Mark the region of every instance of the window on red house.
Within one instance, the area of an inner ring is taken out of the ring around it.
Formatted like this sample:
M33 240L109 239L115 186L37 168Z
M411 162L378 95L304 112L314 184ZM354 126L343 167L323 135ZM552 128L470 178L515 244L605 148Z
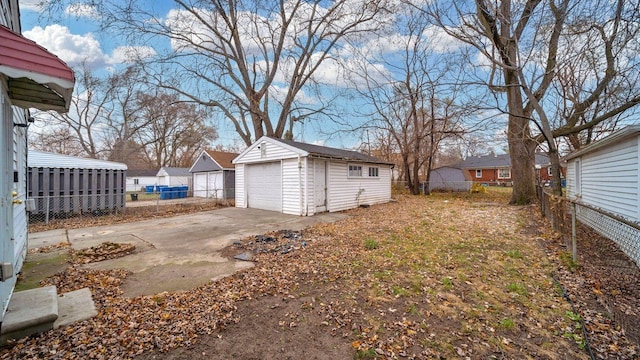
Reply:
M507 179L511 178L511 173L510 168L505 168L507 169L498 169L498 179Z

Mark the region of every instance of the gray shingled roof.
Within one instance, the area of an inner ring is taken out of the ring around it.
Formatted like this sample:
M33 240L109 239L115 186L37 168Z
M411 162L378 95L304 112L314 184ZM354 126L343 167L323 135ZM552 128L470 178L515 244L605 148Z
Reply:
M471 169L496 168L503 168L511 166L510 154L501 154L499 155L493 155L473 156L469 157L463 161L454 165L456 168ZM535 158L535 165L545 166L550 165L550 161L548 155L540 153L536 153Z
M269 137L272 139L307 152L311 156L324 157L336 159L360 161L369 163L392 164L392 163L380 160L372 156L355 151L340 149L317 145L299 142L291 140Z
M155 170L151 169L152 170L127 170L127 177L132 177L136 176L141 177L154 177L157 175L158 171L159 170Z
M169 167L161 167L163 168L160 168L165 170L169 176L192 176L189 172L189 168Z

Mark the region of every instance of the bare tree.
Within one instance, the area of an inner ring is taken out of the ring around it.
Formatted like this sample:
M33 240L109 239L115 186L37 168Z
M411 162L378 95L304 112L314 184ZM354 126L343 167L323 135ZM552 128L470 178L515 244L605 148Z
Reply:
M200 152L209 146L211 142L217 138L217 133L214 127L207 125L208 118L206 113L195 105L179 101L178 95L165 93L151 94L138 93L137 100L140 111L140 116L148 120L148 125L138 130L135 135L138 144L146 144L144 153L147 158L147 163L153 168L159 168L165 166L190 167Z
M150 81L197 104L214 108L231 123L246 145L263 135L282 137L287 129L287 122L299 121L322 112L326 114L329 104L320 88L327 85L336 87L338 75L325 65L337 65L338 52L349 42L355 43L372 36L384 20L386 0L337 0L329 2L318 0L227 0L174 0L176 8L165 14L154 13L154 3L136 0L120 1L84 0L84 4L91 5L101 14L105 28L127 35L132 44L147 45L152 38L166 40L171 48L145 64ZM47 3L50 10L63 7L71 1L54 0Z
M544 141L548 149L555 175L559 180L559 161L556 137L576 134L623 112L638 103L638 98L630 97L622 101L616 101L610 112L599 113L590 121L578 126L578 120L583 117L587 109L595 110L596 103L615 83L614 79L627 76L629 72L618 72L620 64L616 62L616 54L620 54L637 36L638 24L632 19L637 19L639 4L627 4L622 0L617 1L612 8L609 3L599 2L562 0L545 2L530 0L524 2L476 0L472 2L434 2L427 5L426 10L444 31L479 50L481 57L490 60L491 68L486 85L492 90L505 96L508 109L508 139L514 182L514 189L511 200L512 204L527 204L535 200L534 153L540 143ZM559 71L564 65L564 60L589 55L584 49L590 49L590 54L605 59L606 65L592 67L594 71L590 86L580 89L580 95L566 108L564 125L554 128L548 115L549 103L562 100L549 95L551 87L558 78ZM598 34L599 39L584 37L590 31ZM581 49L573 48L569 44L583 44ZM501 79L496 78L496 72L503 74Z
M69 127L61 126L56 126L47 129L43 132L30 133L28 140L30 149L74 156L81 156L85 155L84 149L80 145L75 134L70 131Z
M41 120L49 125L42 133L42 137L54 142L61 142L60 146L55 146L55 150L74 155L80 155L78 149L82 149L81 154L92 158L101 158L105 151L104 145L105 134L102 129L105 122L105 112L108 106L109 93L111 90L104 81L93 75L92 71L83 64L76 71L77 82L72 99L69 112L62 114L55 112L38 112L34 113L35 120ZM37 141L31 144L37 147Z
M463 125L463 119L471 114L470 97L466 97L459 90L457 77L461 70L454 61L446 60L447 55L435 53L434 48L434 40L428 37L429 24L422 13L411 8L400 8L396 9L400 19L396 24L399 35L393 38L396 47L393 51L362 54L361 69L354 77L361 96L365 98L374 111L364 115L374 119L365 126L375 129L381 139L388 139L388 148L396 150L401 158L402 166L401 172L408 184L412 194L419 194L421 176L425 176L427 182L441 144L447 138L462 136L467 130ZM384 64L387 71L372 72L373 64Z

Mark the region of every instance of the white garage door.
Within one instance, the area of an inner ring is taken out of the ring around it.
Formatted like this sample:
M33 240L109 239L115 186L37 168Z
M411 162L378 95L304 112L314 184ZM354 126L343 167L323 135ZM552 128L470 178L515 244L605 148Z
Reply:
M282 197L281 166L280 162L271 162L273 163L255 164L246 166L247 198L247 207L282 212Z
M208 197L207 188L207 173L196 173L194 177L193 192L193 196L196 197L204 197L204 198Z

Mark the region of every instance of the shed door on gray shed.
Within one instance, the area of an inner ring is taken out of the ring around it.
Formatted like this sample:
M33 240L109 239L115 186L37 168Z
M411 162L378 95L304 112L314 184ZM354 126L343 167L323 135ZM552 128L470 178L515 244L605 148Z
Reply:
M281 166L280 162L270 162L268 163L246 165L246 172L247 194L247 207L282 212L282 185Z

